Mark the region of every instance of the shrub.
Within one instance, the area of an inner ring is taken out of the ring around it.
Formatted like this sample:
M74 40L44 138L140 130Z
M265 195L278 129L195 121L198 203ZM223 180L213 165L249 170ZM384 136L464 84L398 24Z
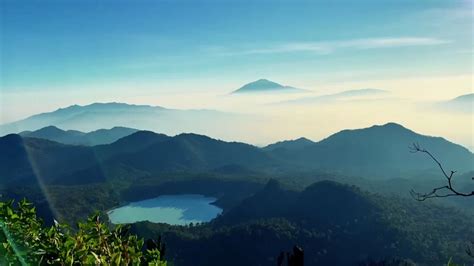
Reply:
M167 265L162 256L161 244L157 247L147 248L144 244L144 240L128 232L128 228L120 225L110 228L106 223L102 222L99 213L92 215L84 222L80 222L77 229L73 229L67 225L55 222L55 224L49 227L44 225L41 219L37 217L35 208L30 202L23 200L16 204L12 200L5 202L0 202L0 265L10 264L63 265L69 265L80 264L91 265L95 264L110 265Z

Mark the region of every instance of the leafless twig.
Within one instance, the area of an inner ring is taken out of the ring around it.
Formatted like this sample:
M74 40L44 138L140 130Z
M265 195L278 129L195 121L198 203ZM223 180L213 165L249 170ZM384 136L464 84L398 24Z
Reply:
M469 246L466 250L466 252L469 256L474 258L474 241L471 241L470 248Z
M445 170L442 165L434 155L433 155L427 150L421 147L418 143L414 143L410 148L409 146L410 152L414 153L421 152L427 154L439 167L444 176L447 181L447 184L443 186L434 188L431 192L425 193L421 193L411 190L410 193L415 199L419 201L423 201L430 198L441 198L455 196L460 196L465 197L474 196L474 191L466 193L460 192L454 188L452 184L452 180L456 171L452 171L448 174Z

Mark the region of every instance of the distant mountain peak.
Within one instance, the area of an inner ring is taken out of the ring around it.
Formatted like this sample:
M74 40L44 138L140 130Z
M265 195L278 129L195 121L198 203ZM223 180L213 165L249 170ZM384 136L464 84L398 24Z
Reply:
M47 131L54 132L52 131L60 132L64 132L63 130L55 126L49 125L51 126L47 126L40 129L37 131Z
M279 87L283 87L284 86L280 84L269 80L267 79L261 78L263 79L257 79L259 80L249 83L250 84L257 84L270 85Z
M474 93L470 93L468 94L462 95L457 97L451 100L454 101L467 101L474 102Z
M297 139L294 141L299 142L304 142L310 143L314 142L309 139L305 137L301 137Z
M161 135L157 133L149 130L140 130L128 136L152 136Z
M118 140L117 141L117 142L134 140L135 141L141 141L143 142L149 139L153 139L159 137L164 136L166 135L159 134L152 131L145 130L141 130L133 133Z
M84 110L97 110L113 108L151 108L166 109L160 106L142 105L124 103L120 102L95 102L90 104L82 105L75 104L63 108L59 108L55 111L49 113L60 112L64 112Z
M368 127L364 128L352 129L346 129L334 134L333 136L342 136L347 134L356 132L361 133L372 133L381 134L382 137L384 135L382 134L393 133L397 133L413 134L418 135L418 134L400 124L393 122L389 122L381 125L375 125ZM328 140L331 136L330 136L330 137L327 138Z
M281 86L283 86L279 84L271 81L267 79L261 78L263 79L259 79L256 81L252 83L271 83L276 84Z
M400 133L414 135L421 135L406 127L400 124L393 122L388 122L388 123L380 125L375 125L371 127L365 129L365 130L369 131L377 131L388 133ZM364 129L362 129L360 130L364 130Z
M59 128L55 126L50 125L50 126L43 127L35 131L31 132L25 131L26 132L21 132L20 135L28 137L43 138L47 137L45 136L52 137L59 137L64 135L67 134L66 131Z
M139 104L133 104L118 102L97 102L87 105L83 106L85 107L90 106L111 106L122 107L126 106L139 107L158 107L160 106L155 106Z
M445 101L436 103L434 106L438 109L444 110L447 111L451 111L467 113L471 113L471 115L474 111L474 93L470 93L468 94L464 94L450 100Z
M289 86L285 86L280 84L276 82L271 81L267 79L260 79L246 84L233 92L231 93L244 93L265 92L300 92L304 90L296 88Z
M393 128L408 130L407 128L400 124L393 122L388 122L388 123L381 125L376 125L373 127Z
M281 148L286 149L292 149L290 150L305 148L303 147L316 143L304 137L300 137L300 138L292 140L286 140L277 142L264 147L265 150L273 150Z
M0 143L3 142L22 143L23 141L23 139L21 135L17 134L10 134L0 137Z

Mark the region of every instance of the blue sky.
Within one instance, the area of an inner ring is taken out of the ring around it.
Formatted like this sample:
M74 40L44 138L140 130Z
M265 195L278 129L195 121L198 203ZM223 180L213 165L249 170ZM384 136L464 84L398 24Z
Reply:
M1 91L44 90L51 88L66 88L74 84L86 88L101 84L125 82L147 84L169 81L176 84L184 80L188 83L195 79L214 79L226 88L226 81L250 81L261 76L292 81L314 73L330 74L355 70L384 78L411 75L437 75L470 73L472 69L472 1L400 0L372 1L316 1L2 1L1 38Z

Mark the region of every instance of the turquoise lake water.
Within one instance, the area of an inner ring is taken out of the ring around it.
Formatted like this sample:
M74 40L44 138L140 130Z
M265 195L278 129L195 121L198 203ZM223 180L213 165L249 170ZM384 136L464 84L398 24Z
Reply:
M165 195L155 198L141 201L133 202L121 207L119 207L108 212L108 215L112 223L117 224L132 223L142 221L148 221L158 223L165 223L175 225L185 225L190 223L203 222L207 222L213 219L222 212L221 208L211 204L216 201L216 198L193 194L188 194L184 195Z

